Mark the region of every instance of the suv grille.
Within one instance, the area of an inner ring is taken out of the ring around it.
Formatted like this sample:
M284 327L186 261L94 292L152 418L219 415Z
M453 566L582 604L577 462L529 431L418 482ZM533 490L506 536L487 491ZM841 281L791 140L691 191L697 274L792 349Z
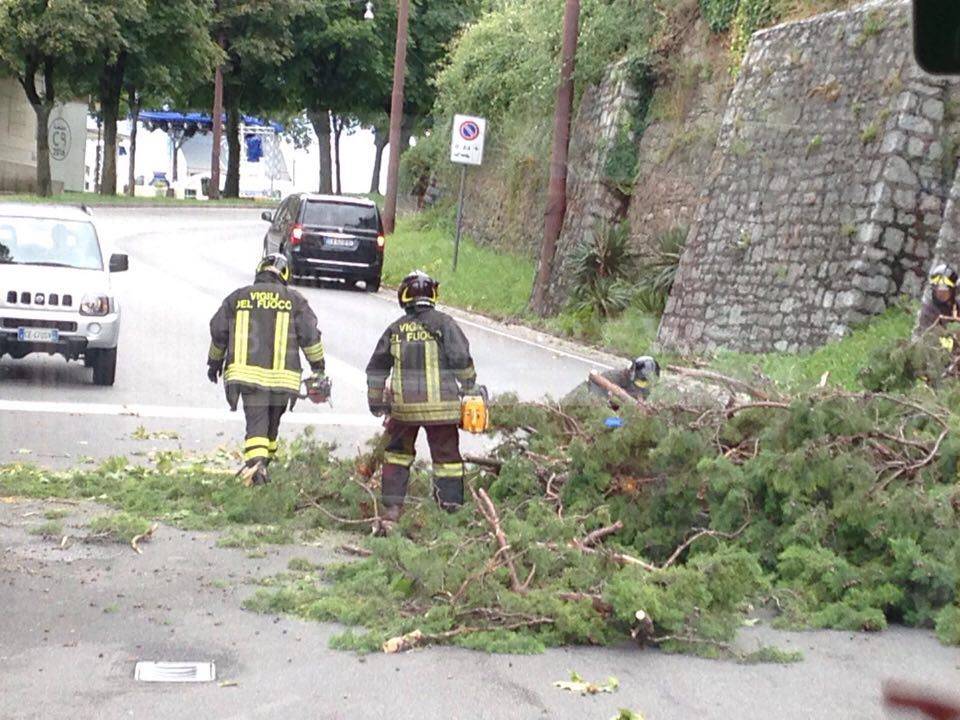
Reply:
M61 307L71 307L73 303L72 295L68 294L61 295L57 293L33 293L26 291L19 292L11 290L6 293L6 301L8 305L28 305Z
M77 322L61 321L40 320L20 318L4 318L2 321L2 327L15 329L21 327L25 327L55 329L66 332L73 332L77 330Z

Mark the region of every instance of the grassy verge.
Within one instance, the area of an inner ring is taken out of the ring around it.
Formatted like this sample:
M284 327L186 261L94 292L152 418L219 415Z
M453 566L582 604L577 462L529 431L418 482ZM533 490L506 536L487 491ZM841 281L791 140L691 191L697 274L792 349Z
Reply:
M857 376L867 363L871 355L887 348L892 350L896 344L910 336L916 316L916 305L909 304L895 307L858 328L841 340L826 345L814 351L795 355L778 353L752 354L721 352L713 359L711 366L719 371L745 378L759 372L784 389L797 390L808 388L818 383L826 372L828 384L851 390L860 389L861 384Z
M479 246L468 238L462 239L456 273L452 269L454 235L448 215L437 211L404 217L398 221L396 232L388 238L385 258L384 283L395 286L412 270L421 269L429 273L441 283L441 303L500 318L516 316L523 312L530 295L535 266L531 259L523 255L506 253Z

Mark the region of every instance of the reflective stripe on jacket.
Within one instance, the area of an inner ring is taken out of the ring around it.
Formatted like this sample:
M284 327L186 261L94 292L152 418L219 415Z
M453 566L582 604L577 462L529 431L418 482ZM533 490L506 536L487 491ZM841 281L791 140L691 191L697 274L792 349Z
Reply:
M304 352L314 372L323 372L325 365L323 347L316 317L305 298L296 291L286 287L270 273L260 273L253 285L238 289L226 298L210 322L211 338L209 361L225 360L225 386L241 385L295 394L299 394L301 379L300 349Z
M458 423L460 418L460 401L459 386L472 387L476 378L468 341L457 323L450 317L432 308L425 308L405 315L390 325L381 337L367 366L368 390L370 401L382 402L388 377L390 381L390 417L398 421L423 424L439 424Z

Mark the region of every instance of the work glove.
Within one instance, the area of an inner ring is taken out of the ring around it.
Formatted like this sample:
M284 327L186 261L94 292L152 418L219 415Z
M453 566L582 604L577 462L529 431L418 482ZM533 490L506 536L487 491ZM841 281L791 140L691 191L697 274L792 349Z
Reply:
M207 377L212 383L216 384L223 371L223 363L222 362L209 362L208 365Z
M374 401L368 401L368 406L371 414L378 418L388 414L390 408L386 403Z

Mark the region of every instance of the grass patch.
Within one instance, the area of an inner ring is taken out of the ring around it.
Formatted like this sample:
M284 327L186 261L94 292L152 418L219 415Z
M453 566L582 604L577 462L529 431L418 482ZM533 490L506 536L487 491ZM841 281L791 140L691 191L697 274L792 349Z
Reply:
M291 544L294 540L294 534L289 527L270 525L259 525L250 527L232 528L222 537L216 543L218 547L255 549L267 544Z
M71 514L69 510L61 508L46 509L43 514L45 519L50 520L59 520L69 516Z
M46 538L55 537L62 537L63 533L63 524L57 521L50 521L40 525L34 526L29 529L29 534Z
M828 383L850 390L862 388L857 376L868 357L879 348L892 348L896 343L910 337L915 319L916 305L910 304L895 307L876 317L841 340L826 345L814 351L795 355L778 353L752 354L720 352L710 365L719 371L747 378L755 369L783 388L793 390L808 388L819 382L824 373L829 373Z
M602 320L593 313L585 313L568 310L556 316L545 319L528 318L531 323L541 327L550 333L595 346L611 353L633 357L651 352L655 343L659 324L659 317L634 305L614 317Z
M396 232L387 239L383 279L386 284L395 286L413 269L422 269L440 282L440 295L441 303L501 318L518 315L523 312L529 299L535 270L535 261L523 255L507 253L480 246L465 236L461 242L457 272L452 270L455 231L448 217L437 210L417 215L399 219Z
M101 515L91 520L87 525L90 532L89 538L103 541L127 543L133 538L148 532L151 526L150 522L142 517L123 512Z

